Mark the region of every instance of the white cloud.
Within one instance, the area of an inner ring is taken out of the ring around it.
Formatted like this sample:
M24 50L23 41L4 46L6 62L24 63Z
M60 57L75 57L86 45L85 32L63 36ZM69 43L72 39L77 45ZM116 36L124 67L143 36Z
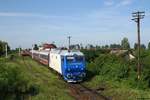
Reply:
M39 14L33 13L29 13L15 12L0 12L0 17L36 17L43 18L56 17L54 16L50 16Z
M66 15L68 16L62 15L52 15L46 14L36 13L32 13L26 12L28 13L20 12L0 12L0 17L30 17L35 18L48 19L55 19L68 20L68 19L71 20L79 20L80 19L79 16L70 16Z
M33 13L29 13L15 12L0 12L0 17L32 17L45 18L50 18L63 17L63 16L55 16L43 14ZM64 17L65 17L66 16L64 16Z
M150 15L150 13L148 13L145 15L149 17Z
M105 0L104 3L104 5L108 6L112 6L116 7L125 6L129 5L133 3L133 0Z
M133 0L122 0L120 3L120 5L124 6L132 4Z
M112 6L114 3L114 1L110 0L106 0L104 3L104 5L108 6Z

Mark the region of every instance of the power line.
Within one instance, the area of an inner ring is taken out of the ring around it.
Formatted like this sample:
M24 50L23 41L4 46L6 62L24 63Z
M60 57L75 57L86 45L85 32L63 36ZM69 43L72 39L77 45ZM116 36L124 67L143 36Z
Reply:
M141 44L140 41L141 43L140 38L140 20L144 18L145 14L145 12L141 12L137 11L139 12L133 12L132 15L133 19L131 20L134 20L137 24L137 32L138 36L137 34L138 42L138 62L137 69L138 79L140 79L141 75L141 70L140 57L140 48Z

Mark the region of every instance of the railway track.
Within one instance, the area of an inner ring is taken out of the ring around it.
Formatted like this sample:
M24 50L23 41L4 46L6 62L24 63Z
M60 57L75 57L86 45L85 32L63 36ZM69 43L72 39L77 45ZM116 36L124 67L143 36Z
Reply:
M68 84L69 89L70 87L70 92L71 96L72 96L77 100L111 100L106 97L100 94L96 91L88 88L84 86L81 84Z
M76 84L72 83L68 83L66 82L68 87L70 91L70 95L76 99L74 100L112 100L110 99L109 99L106 97L102 95L95 90L90 89L79 83ZM22 59L24 63L28 68L31 72L31 68L32 66L29 62L25 61L25 59L23 56ZM49 69L53 72L55 72L50 69L50 68L46 66L48 69ZM62 79L62 78L59 74L60 77L58 78Z

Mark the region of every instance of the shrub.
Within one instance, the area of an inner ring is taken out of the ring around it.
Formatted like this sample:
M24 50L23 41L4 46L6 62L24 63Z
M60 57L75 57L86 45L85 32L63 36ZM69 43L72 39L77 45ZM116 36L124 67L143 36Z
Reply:
M94 74L95 75L99 75L107 79L109 78L110 80L119 81L119 82L123 80L127 80L127 83L124 83L129 85L134 88L147 89L145 88L150 87L150 51L142 50L141 53L141 58L142 72L142 76L141 80L138 80L137 77L137 59L131 60L133 61L125 60L124 58L109 54L101 54L91 62L87 64L87 70Z
M88 50L82 49L84 50L81 50L84 54L87 62L95 61L93 60L96 58L101 54L105 54L109 52L109 50L102 49L96 50Z
M27 74L22 70L20 66L15 65L12 63L0 62L0 95L2 95L0 99L5 99L5 96L6 98L8 93L10 97L16 95L17 98L19 93L21 97L21 94L37 94L38 92L38 87L36 86L34 86L34 84L30 82L30 78L28 74Z

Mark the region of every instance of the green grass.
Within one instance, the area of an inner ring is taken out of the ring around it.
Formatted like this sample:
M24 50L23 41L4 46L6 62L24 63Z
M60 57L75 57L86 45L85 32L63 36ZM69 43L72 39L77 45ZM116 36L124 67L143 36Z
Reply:
M26 75L25 77L31 82L29 83L35 84L39 89L39 93L37 95L33 96L30 97L31 100L73 100L73 96L72 98L69 94L69 90L66 83L56 74L51 71L45 66L44 66L33 60L29 57L25 57L25 60L23 61L21 57L16 57L16 59L14 61L8 60L5 61L6 64L12 66L16 66L21 67L21 71ZM25 61L25 63L23 62Z
M88 87L94 89L98 89L99 87L103 87L104 89L104 91L100 92L102 94L108 97L112 98L112 100L137 100L137 99L137 98L150 98L150 89L141 90L136 88L131 87L127 84L128 80L126 82L125 80L121 82L116 81L112 80L108 79L110 78L106 78L103 76L97 75L95 76L89 81L82 83L83 84ZM138 100L141 100L143 99L139 99Z

